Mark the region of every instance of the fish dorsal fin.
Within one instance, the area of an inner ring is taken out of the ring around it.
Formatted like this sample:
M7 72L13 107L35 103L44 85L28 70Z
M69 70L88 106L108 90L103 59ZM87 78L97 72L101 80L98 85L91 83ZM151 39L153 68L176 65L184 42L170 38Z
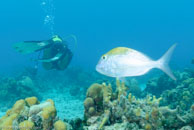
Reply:
M115 48L111 50L106 54L109 55L114 55L125 54L129 52L134 51L130 48L122 47L118 47L116 48Z

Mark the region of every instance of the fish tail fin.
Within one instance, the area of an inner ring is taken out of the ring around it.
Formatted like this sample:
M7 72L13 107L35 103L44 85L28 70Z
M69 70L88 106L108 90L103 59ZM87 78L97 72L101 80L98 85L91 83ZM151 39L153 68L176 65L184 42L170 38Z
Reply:
M173 45L172 45L164 55L157 61L156 62L156 68L158 68L162 70L164 72L170 77L174 80L176 80L176 78L173 74L168 64L169 64L169 62L171 58L173 52L176 46L176 44L175 44Z

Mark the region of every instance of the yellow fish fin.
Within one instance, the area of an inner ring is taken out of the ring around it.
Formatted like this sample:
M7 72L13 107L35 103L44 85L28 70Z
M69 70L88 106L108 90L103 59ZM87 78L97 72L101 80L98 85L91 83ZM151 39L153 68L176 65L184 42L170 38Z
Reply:
M125 54L129 52L132 52L133 50L134 49L123 47L119 47L115 48L111 50L107 53L104 55L114 55Z

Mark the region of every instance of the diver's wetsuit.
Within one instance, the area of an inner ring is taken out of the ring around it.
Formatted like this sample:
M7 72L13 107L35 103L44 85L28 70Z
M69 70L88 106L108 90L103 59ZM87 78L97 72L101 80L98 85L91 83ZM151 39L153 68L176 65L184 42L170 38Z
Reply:
M67 46L67 45L64 41L62 42L56 42L53 44L51 44L51 46L43 51L43 59L52 59L54 57L58 58L56 59L58 60L54 60L49 62L45 62L45 64L43 61L43 67L48 70L54 69L58 70L62 70L66 69L69 64L70 63L73 56L73 54ZM60 54L60 57L56 57L57 54Z
M68 59L66 61L66 65L63 67L64 69L67 68L67 67L69 64L72 58L73 54L70 50L65 43L56 43L51 45L51 48L53 52L54 53L58 54L56 53L62 53L62 55L58 60L54 61L53 62L54 67L55 66L57 70L61 70L61 69L58 65L60 61L61 60L65 58Z

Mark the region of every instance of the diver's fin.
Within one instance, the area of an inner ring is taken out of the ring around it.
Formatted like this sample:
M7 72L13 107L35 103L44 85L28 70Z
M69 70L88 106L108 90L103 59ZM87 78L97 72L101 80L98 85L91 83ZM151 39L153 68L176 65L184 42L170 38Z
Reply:
M46 47L50 45L51 43L47 41L23 41L25 42L20 42L13 45L13 48L20 53L25 54L27 54L35 52L41 50Z
M162 70L164 72L170 77L174 80L176 80L175 76L173 74L170 69L169 65L168 64L172 55L173 52L176 46L176 44L174 44L174 46L173 44L171 48L169 48L169 50L157 61L156 62L156 68L158 68Z
M57 53L54 57L47 59L40 59L37 61L44 62L53 62L59 59L63 56L63 53Z

